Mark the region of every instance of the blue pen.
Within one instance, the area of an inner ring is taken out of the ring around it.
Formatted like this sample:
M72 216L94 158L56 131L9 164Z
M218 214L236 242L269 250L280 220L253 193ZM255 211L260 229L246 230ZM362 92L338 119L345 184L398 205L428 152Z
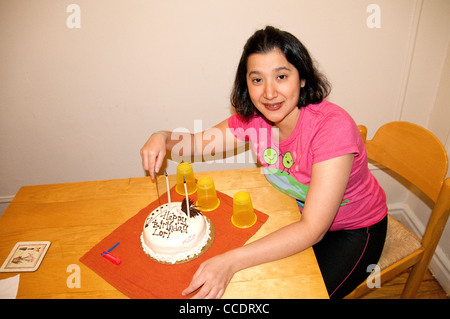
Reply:
M108 252L112 251L119 243L120 245L120 242L117 242L116 244L107 251Z
M115 245L108 250L106 251L108 252L112 251L119 243L120 245L120 242L117 242ZM102 253L102 256L104 256L104 253Z
M121 262L120 258L109 253L111 251L119 244L121 243L119 242L117 243L107 251L102 252L101 255L102 256L107 259L113 263L117 265L119 265Z

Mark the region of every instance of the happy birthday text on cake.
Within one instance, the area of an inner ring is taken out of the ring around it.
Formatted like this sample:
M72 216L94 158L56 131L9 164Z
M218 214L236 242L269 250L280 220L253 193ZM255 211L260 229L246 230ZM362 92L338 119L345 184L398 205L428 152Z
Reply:
M160 236L168 239L173 232L187 233L188 229L187 220L188 220L187 216L177 216L169 212L171 211L166 211L160 214L161 219L158 222L155 218L152 222L153 233L151 234L154 236Z

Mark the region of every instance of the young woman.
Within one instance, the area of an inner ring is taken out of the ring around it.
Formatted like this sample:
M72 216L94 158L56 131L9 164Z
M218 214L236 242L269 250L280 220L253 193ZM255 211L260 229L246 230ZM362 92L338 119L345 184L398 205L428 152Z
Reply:
M330 90L326 79L317 71L307 50L297 38L287 32L269 26L258 31L247 41L238 67L231 99L237 113L212 128L222 132L223 139L205 137L214 135L207 131L193 135L187 134L182 141L189 144L194 154L203 154L204 148L226 151L247 142L251 143L260 163L264 168L268 180L278 189L296 198L302 215L301 220L278 230L252 243L214 257L201 264L183 295L196 291L195 298L221 298L234 273L245 268L286 257L313 246L330 298L342 298L368 277L368 265L377 263L383 249L387 224L387 206L384 192L368 169L366 152L356 124L342 108L325 100ZM152 177L160 168L166 153L181 141L173 138L170 131L158 131L151 136L141 150L144 169L149 171Z

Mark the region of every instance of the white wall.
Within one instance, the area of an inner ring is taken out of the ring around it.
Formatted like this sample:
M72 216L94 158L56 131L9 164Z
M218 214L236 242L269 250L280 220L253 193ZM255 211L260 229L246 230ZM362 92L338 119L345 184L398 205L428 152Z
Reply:
M407 120L427 127L436 134L449 150L449 74L450 0L313 0L219 0L215 1L195 0L131 0L127 1L85 0L0 0L0 208L4 207L22 185L69 182L144 176L138 151L153 130L184 127L193 131L195 120L201 120L204 129L230 116L229 96L236 67L245 41L255 30L270 24L292 32L305 44L333 85L333 90L329 99L345 108L356 120L369 128L369 139L380 125L393 120ZM72 14L65 11L72 2L80 6L81 28L69 29L65 21ZM366 10L374 2L381 10L381 28L368 28L367 19L372 13ZM409 196L406 190L398 189L387 179L391 204L403 203ZM232 164L195 164L195 170L224 169L254 165L254 163ZM173 173L177 163L168 162L169 173ZM412 209L412 214L422 221L423 214ZM450 249L447 244L444 251L447 256Z
M400 119L418 124L428 128L439 138L447 150L447 154L450 154L450 41L450 1L424 1L420 12L411 65L404 102ZM406 201L402 204L394 204L404 208L404 223L420 235L424 233L431 209L419 198L411 192L406 192ZM448 222L430 266L432 271L446 291L450 295L450 227Z
M0 103L1 110L0 143L2 149L0 157L0 196L14 195L21 185L105 179L144 175L140 161L139 150L150 134L157 129L194 128L194 120L202 119L204 129L230 116L229 96L237 64L245 41L255 30L271 24L290 31L305 43L335 87L330 99L348 110L358 123L365 123L371 132L382 124L394 119L401 95L400 89L405 76L405 62L412 25L414 2L410 0L378 1L381 11L381 29L369 29L365 20L371 15L365 11L372 1L354 0L301 1L237 0L226 1L180 0L153 1L59 0L33 1L0 1L1 72ZM81 7L81 29L70 29L66 26L67 6L75 2ZM206 165L206 169L221 169L221 165Z

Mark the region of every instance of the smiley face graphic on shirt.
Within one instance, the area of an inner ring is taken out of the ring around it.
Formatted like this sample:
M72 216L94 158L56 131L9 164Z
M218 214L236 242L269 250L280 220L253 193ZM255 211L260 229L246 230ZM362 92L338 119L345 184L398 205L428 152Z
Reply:
M278 160L278 158L279 156L277 151L273 148L270 147L265 149L262 155L263 157L264 162L268 164L269 165L275 165Z
M275 148L269 147L262 152L262 163L264 166L264 173L269 181L275 188L301 201L305 201L306 194L309 187L298 182L294 177L289 174L289 171L295 163L292 155L289 151L284 154L280 154ZM278 159L281 157L280 162Z
M289 151L281 155L275 148L269 147L263 151L262 158L264 167L263 171L270 183L277 189L290 196L295 198L300 206L303 206L306 196L308 190L308 186L298 182L289 172L295 163L292 153ZM346 205L349 201L348 199L344 199L340 206ZM277 161L279 157L281 157L281 161Z

